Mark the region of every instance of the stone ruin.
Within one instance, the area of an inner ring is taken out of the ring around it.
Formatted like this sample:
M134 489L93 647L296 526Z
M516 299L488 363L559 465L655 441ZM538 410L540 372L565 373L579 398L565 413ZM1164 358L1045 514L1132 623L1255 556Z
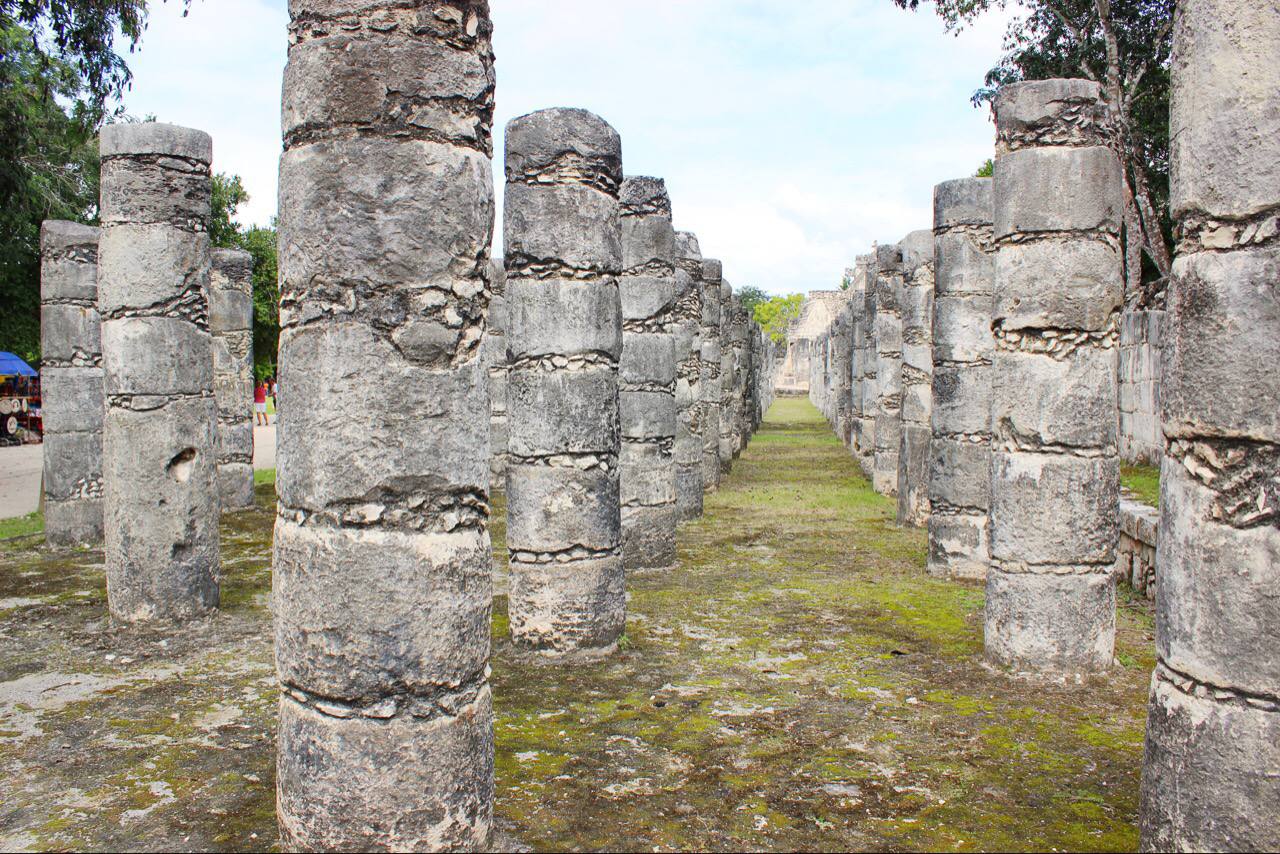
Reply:
M671 203L661 178L626 177L620 193L623 262L619 285L621 300L623 344L619 370L619 403L622 439L620 456L623 557L626 570L665 569L674 565L677 517L675 463L676 418L676 346L673 317L676 296L675 235L671 220Z
M98 244L98 309L100 313L105 406L102 441L103 508L108 602L112 617L122 622L185 619L204 614L218 606L220 587L216 424L209 291L211 257L209 240L212 140L200 131L156 123L105 125L101 137L101 231Z
M857 258L845 291L811 294L780 358L691 233L675 233L661 180L623 177L619 135L583 110L544 109L507 126L504 266L491 268L493 59L486 3L458 0L410 23L397 4L292 3L281 166L281 419L273 571L276 661L281 685L277 793L282 841L287 848L480 849L493 827L493 715L488 680L493 567L488 532L490 478L506 478L512 642L542 663L606 656L624 631L626 567L673 565L678 519L694 519L779 392L805 389L880 493L897 496L899 523L928 526L930 574L986 580L985 649L992 662L1043 678L1104 673L1113 661L1117 543L1155 575L1157 632L1140 810L1143 850L1270 849L1280 843L1275 769L1280 763L1280 678L1273 641L1280 546L1279 318L1271 291L1280 268L1277 88L1259 70L1280 48L1280 16L1229 0L1193 0L1178 7L1173 68L1173 201L1178 248L1167 311L1122 303L1120 176L1097 83L1068 79L1008 84L998 96L995 178L948 181L934 188L934 227ZM199 131L151 123L107 126L102 136L101 230L49 221L41 233L47 540L56 547L105 540L108 606L118 622L190 620L218 607L218 511L252 503L251 271L245 254L209 250L211 140ZM1162 460L1162 515L1122 525L1120 457ZM407 86L424 106L406 127L398 100Z
M103 537L102 459L102 434L104 410L102 352L97 287L99 228L62 221L45 221L40 232L42 365L41 370L43 437L43 489L46 541L55 548L98 543Z
M213 381L217 412L218 481L221 506L224 511L250 507L254 504L253 447L253 357L252 334L253 312L252 289L253 258L243 250L215 249L213 253L209 295L210 311L209 325L213 338Z

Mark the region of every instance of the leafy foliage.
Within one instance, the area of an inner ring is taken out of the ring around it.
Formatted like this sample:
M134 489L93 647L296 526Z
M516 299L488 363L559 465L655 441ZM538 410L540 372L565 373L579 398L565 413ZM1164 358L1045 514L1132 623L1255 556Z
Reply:
M975 105L991 102L1000 87L1016 81L1081 76L1098 82L1112 115L1112 143L1126 168L1126 258L1131 296L1145 301L1160 289L1170 267L1171 222L1168 209L1170 55L1174 0L1026 0L1018 5L1022 13L1011 21L1004 40L1004 53L973 97ZM992 8L1004 8L1007 0L935 0L935 10L949 30L958 30ZM892 0L901 8L917 10L920 0Z
M775 343L781 344L785 342L788 328L791 322L799 316L804 300L804 294L794 294L787 296L774 296L753 306L753 317Z
M102 117L101 110L82 98L84 90L80 76L69 62L43 56L33 47L31 31L8 21L0 8L0 306L0 349L8 349L33 362L39 359L39 229L44 219L66 219L92 223L97 220L98 170L96 131Z
M994 159L989 158L978 168L973 177L984 178L989 178L994 176Z
M742 305L749 313L754 311L755 307L769 299L768 295L760 288L752 286L745 286L734 290Z

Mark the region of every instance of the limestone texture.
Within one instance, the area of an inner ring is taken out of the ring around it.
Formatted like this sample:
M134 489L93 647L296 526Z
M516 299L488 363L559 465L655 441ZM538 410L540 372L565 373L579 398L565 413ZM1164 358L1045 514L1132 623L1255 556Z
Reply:
M1280 12L1273 3L1190 0L1178 5L1174 25L1171 112L1171 198L1177 243L1163 332L1163 370L1160 405L1164 444L1156 566L1156 663L1151 685L1139 814L1140 846L1144 851L1271 850L1280 847L1280 788L1275 782L1280 761L1280 654L1274 638L1280 615L1280 378L1280 306L1275 297L1280 275L1280 73L1274 60L1280 49Z
M992 239L993 203L991 178L967 178L939 183L934 191L935 296L934 300L931 415L932 437L929 467L928 572L941 577L985 579L990 561L988 527L991 445L991 368L994 345L991 329L991 305L994 270Z
M619 195L623 259L619 285L622 318L623 344L619 370L619 409L621 414L620 491L624 567L627 571L671 568L675 564L677 514L675 448L677 429L676 387L677 383L676 337L673 332L677 282L675 235L672 225L670 201L663 180L645 176L626 176Z
M551 108L514 119L506 128L507 211L504 231L508 310L508 381L507 542L510 558L509 620L512 643L521 651L549 659L598 657L615 649L626 615L620 505L621 433L619 389L623 336L619 275L623 261L619 192L623 181L620 137L604 120L584 110Z
M489 844L494 788L492 704L488 678L492 571L489 532L489 398L481 342L489 299L494 192L490 165L494 72L489 13L484 0L442 0L416 12L393 0L292 0L283 99L283 151L280 167L280 305L278 471L272 574L275 656L280 686L276 797L282 847L294 850L475 850Z
M103 483L102 437L104 410L102 353L97 278L99 229L73 222L50 220L43 222L40 233L41 291L41 411L43 427L43 484L45 540L57 548L100 543L103 537Z
M98 249L98 309L100 313L105 404L103 433L104 532L108 600L112 617L119 622L180 621L204 615L219 605L217 454L210 307L210 247L209 240L211 139L204 132L157 123L106 125L101 133L100 235Z
M873 488L882 495L896 497L898 481L898 467L902 422L902 347L903 253L898 245L881 245L876 247L876 268L873 298L875 302L874 312L876 372L876 393L874 439L871 478Z
M898 462L897 523L914 527L926 526L930 513L928 479L930 466L932 390L932 329L935 299L934 235L931 229L911 232L901 242L904 275L902 307L902 399L901 408L902 428Z
M737 416L738 354L734 342L734 327L736 315L733 289L727 279L721 278L719 291L721 352L720 357L720 415L717 446L718 462L722 477L731 471L735 441L735 425Z
M1120 164L1105 140L1099 84L1082 80L1046 80L1006 86L996 103L998 143L993 187L995 264L991 325L994 337L991 372L990 552L985 619L986 652L990 660L1017 670L1059 675L1101 671L1113 666L1115 590L1112 575L1119 535L1119 478L1117 420L1118 328L1123 276L1118 238L1122 217Z
M700 348L701 362L701 389L703 432L703 474L704 490L714 492L721 480L721 468L719 458L719 443L722 419L722 383L726 380L722 375L722 338L721 331L722 309L722 265L718 259L704 258L702 264L702 319Z
M253 310L252 287L253 257L246 251L220 248L213 250L210 284L210 330L213 337L213 384L217 410L218 485L222 511L243 509L252 506L254 499L253 452Z
M508 364L506 334L509 310L506 294L506 278L505 267L501 261L495 261L491 266L491 295L484 333L481 340L482 357L487 371L490 406L490 464L491 488L496 490L505 488L508 435L507 392Z
M676 295L674 313L675 358L677 367L676 380L676 406L675 467L677 511L679 520L690 520L702 515L704 490L703 454L705 414L702 398L702 305L703 291L702 268L703 261L697 237L692 232L677 231L675 235L676 271Z

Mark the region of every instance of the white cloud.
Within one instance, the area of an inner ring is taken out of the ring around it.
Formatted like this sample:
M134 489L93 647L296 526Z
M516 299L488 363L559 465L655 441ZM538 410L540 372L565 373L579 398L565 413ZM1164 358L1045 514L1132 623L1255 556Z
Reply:
M587 107L621 131L627 172L664 176L671 191L678 227L697 231L706 253L723 259L731 281L780 293L834 287L845 267L876 240L894 240L929 223L933 184L970 173L991 153L992 129L985 112L972 109L967 99L998 56L1007 14L992 15L958 37L945 33L931 6L910 14L883 0L608 0L492 0L498 78L496 135L500 171L502 127L513 116L549 106ZM264 223L274 212L279 149L279 91L287 41L285 0L195 0L186 19L174 1L153 7L141 53L131 57L136 82L125 103L130 112L205 129L214 134L216 169L241 175L253 197L241 220Z

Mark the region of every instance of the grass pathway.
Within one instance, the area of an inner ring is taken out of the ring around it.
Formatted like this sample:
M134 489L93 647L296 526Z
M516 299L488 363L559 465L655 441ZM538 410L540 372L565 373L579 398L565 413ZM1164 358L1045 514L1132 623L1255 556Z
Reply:
M533 849L1133 849L1146 684L1152 664L1150 615L1136 604L1121 609L1118 667L1104 679L1071 686L1031 686L981 664L981 587L929 579L924 573L924 534L892 525L893 504L874 493L816 411L804 400L782 399L699 520L681 527L680 565L672 572L631 577L627 642L611 660L590 666L539 667L517 661L506 638L505 596L495 598L493 676L496 712L497 822L503 835ZM0 770L9 782L0 803L0 848L264 849L276 844L273 798L275 699L267 605L273 500L263 484L256 509L223 517L224 610L174 636L107 625L100 552L0 551ZM493 527L500 574L503 525L499 502Z

